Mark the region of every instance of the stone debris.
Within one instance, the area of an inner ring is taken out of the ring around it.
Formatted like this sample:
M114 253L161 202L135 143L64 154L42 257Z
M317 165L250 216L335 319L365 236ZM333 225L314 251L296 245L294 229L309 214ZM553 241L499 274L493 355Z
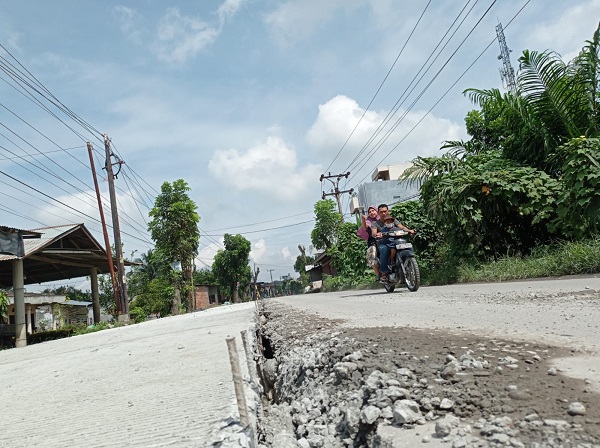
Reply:
M531 366L540 375L561 378L555 368L543 367L547 354L543 350L502 341L491 340L474 347L464 343L454 346L448 341L444 358L421 353L417 355L383 339L374 341L352 336L351 329L341 334L335 323L294 312L282 305L269 303L268 318L263 328L274 350L276 377L273 381L274 392L270 403L265 403L259 425L259 442L261 447L288 447L290 434L295 437L296 447L311 448L373 447L377 448L403 446L398 441L405 432L426 428L415 440L420 444L445 443L449 448L494 447L600 447L599 431L586 433L585 426L599 423L586 423L587 414L585 404L563 395L556 403L557 413L549 414L536 407L538 396L527 388L521 388L519 379L532 373L521 367L521 363ZM311 330L308 319L318 320L319 331ZM289 328L295 328L293 338L289 333ZM552 391L553 383L548 383L548 390ZM496 383L495 391L488 388Z

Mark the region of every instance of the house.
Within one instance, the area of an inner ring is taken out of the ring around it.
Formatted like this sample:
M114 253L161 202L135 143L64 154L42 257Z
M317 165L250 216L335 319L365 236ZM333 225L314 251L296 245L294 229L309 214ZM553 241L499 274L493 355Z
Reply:
M200 310L212 307L217 306L223 303L220 294L219 290L219 286L215 284L195 284L194 287L194 310Z
M305 266L305 269L309 276L310 285L307 287L306 292L312 292L319 291L322 286L323 275L335 276L336 272L331 263L331 257L324 251L316 256L313 264Z
M31 327L31 313L26 311L26 303L24 295L25 285L90 276L92 293L94 322L100 321L99 291L97 277L99 273L109 273L109 263L114 265L115 261L92 235L83 224L66 224L63 225L26 230L0 226L0 288L13 288L15 324L15 347L23 347L27 345L27 329ZM30 324L26 322L29 314Z
M358 186L356 190L356 194L352 197L349 205L351 214L354 214L366 209L372 205L376 206L383 203L387 204L391 207L394 204L418 198L419 194L419 189L417 185L412 185L407 181L402 181L398 180L404 171L412 166L412 163L406 163L396 165L380 166L375 169L371 177L372 181Z

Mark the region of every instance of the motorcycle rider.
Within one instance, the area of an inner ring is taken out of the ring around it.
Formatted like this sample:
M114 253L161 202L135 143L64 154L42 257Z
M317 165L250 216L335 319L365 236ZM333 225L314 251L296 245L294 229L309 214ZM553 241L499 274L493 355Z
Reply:
M372 236L377 239L379 254L381 278L382 281L387 281L390 270L389 264L393 264L395 256L395 244L387 242L383 238L383 230L386 229L386 221L388 224L387 231L396 227L412 234L416 233L415 231L406 227L393 217L389 215L389 208L387 204L380 204L378 207L378 211L380 218L372 224ZM394 253L394 258L390 258L391 256L392 248Z

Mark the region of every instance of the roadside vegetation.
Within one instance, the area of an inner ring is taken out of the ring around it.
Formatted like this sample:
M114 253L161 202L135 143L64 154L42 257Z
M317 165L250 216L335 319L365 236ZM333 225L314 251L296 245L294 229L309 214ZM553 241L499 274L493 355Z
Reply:
M407 226L419 230L414 241L424 284L504 280L600 272L600 75L600 27L576 58L567 63L553 51L540 52L525 50L519 60L516 90L504 93L497 89L468 89L463 93L480 108L468 113L464 121L470 140L445 142L440 157L418 157L399 180L420 186L420 200L395 204L390 213ZM364 242L355 235L359 223L338 224L322 212L335 213L333 201L319 201L315 207L316 225L311 236L315 248L327 251L338 274L324 280L324 290L362 286L372 282L373 274L366 266Z

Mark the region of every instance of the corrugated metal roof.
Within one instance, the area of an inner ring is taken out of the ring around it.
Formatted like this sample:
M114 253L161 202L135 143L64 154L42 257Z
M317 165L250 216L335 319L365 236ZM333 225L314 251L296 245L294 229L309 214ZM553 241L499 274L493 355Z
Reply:
M68 225L63 225L34 229L24 232L33 232L41 234L41 238L29 239L23 239L25 254L25 258L30 255L35 253L70 231L76 230L75 229L82 224L66 224ZM14 255L4 254L0 254L0 261L14 260L18 257Z

